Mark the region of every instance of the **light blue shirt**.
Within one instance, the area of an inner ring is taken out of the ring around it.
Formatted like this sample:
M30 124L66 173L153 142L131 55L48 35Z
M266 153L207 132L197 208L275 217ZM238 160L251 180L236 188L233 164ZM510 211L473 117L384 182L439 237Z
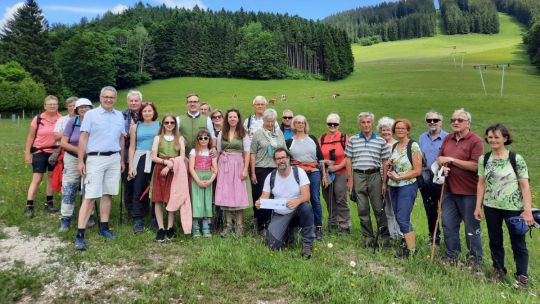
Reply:
M428 131L421 134L419 138L419 144L421 151L424 155L426 159L426 164L427 168L431 168L431 166L436 160L439 154L440 148L444 139L448 134L445 130L441 130L438 135L434 140Z
M95 152L99 152L120 151L120 137L126 135L124 127L124 119L122 113L119 111L114 109L109 112L104 109L100 106L85 113L85 116L81 126L80 131L89 133L86 149L86 153Z

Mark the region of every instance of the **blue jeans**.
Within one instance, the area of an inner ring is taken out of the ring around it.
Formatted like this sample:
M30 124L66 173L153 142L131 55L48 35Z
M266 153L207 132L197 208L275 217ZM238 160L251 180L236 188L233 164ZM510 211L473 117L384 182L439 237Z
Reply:
M442 223L444 238L446 249L446 255L451 258L458 258L461 251L461 245L459 235L460 225L463 220L465 227L465 234L466 244L469 251L467 256L474 258L481 259L483 255L481 236L481 229L480 222L474 218L474 212L476 205L476 195L459 195L446 192L442 204Z
M310 182L310 199L311 205L313 209L314 218L314 222L315 226L322 226L323 215L322 214L322 207L320 199L321 175L320 171L314 171L307 174Z
M418 188L418 184L416 183L399 187L389 187L392 201L393 203L393 208L396 220L399 226L400 232L404 234L412 231L413 229L410 219L412 211L417 194Z
M297 227L301 228L300 232L303 244L307 246L312 246L315 236L313 226L313 209L306 203L302 203L291 213L284 215L273 213L268 227L267 238L267 244L272 249L279 249L283 247L289 235L289 229Z

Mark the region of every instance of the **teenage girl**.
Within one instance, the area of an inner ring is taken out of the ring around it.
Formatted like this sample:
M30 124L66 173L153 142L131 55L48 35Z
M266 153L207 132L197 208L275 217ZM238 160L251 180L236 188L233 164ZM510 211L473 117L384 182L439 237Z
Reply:
M213 182L217 175L217 159L210 156L209 152L212 147L210 133L206 130L200 130L197 135L195 143L195 148L190 151L189 160L189 170L192 177L192 203L193 225L192 232L194 237L201 237L201 232L198 220L202 219L202 235L205 237L211 237L209 226L210 220L212 216L212 192Z
M163 205L169 201L169 197L173 175L172 168L174 163L169 159L178 156L185 156L185 144L184 139L180 134L176 125L176 119L172 114L168 113L164 115L157 137L155 136L152 147L152 160L155 164L152 188L152 199L155 204L155 214L159 229L156 236L157 242L163 242L165 237L169 240L175 236L175 232L173 227L174 221L174 212L168 212L168 227L166 231L164 230L163 215Z

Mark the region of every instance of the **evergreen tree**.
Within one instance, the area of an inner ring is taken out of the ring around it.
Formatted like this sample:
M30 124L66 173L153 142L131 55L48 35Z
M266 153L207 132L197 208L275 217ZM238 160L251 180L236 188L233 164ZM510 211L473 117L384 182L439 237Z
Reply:
M48 35L47 22L42 13L35 0L27 0L25 4L15 12L13 19L9 20L0 35L1 43L2 62L11 61L15 61L21 64L32 76L37 81L45 84L48 93L63 96L62 87L62 80L60 76L59 70L54 60L51 46L49 42Z

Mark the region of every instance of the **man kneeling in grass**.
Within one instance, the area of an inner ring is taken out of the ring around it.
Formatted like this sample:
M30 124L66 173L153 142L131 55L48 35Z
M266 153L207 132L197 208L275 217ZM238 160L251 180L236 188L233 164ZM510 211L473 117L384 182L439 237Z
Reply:
M313 211L309 203L310 199L310 195L309 180L304 170L295 166L291 168L290 161L290 156L287 150L283 148L277 148L274 153L274 160L278 168L268 175L265 180L262 194L259 200L255 204L257 208L261 208L261 199L268 199L270 198L286 200L286 209L275 209L268 227L267 238L268 246L272 249L278 249L282 248L286 241L294 238L294 233L299 226L302 239L302 257L306 259L311 258L314 238L314 218Z

